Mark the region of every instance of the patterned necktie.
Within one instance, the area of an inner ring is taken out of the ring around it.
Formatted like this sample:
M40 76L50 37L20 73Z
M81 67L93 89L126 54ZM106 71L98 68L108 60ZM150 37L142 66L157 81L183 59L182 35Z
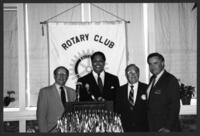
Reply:
M64 107L65 107L66 99L65 92L63 87L60 87L61 91L61 100Z
M102 94L103 92L103 84L99 73L98 75L98 79L97 77L99 89Z
M130 86L131 88L129 95L129 100L130 104L134 105L134 92L133 87L135 86L132 85Z

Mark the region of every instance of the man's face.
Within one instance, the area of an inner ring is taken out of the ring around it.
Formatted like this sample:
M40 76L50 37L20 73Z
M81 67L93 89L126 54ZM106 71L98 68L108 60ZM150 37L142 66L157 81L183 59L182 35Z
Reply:
M92 65L94 72L96 72L98 74L102 72L104 70L105 62L103 59L104 58L100 55L95 55L92 61Z
M133 66L132 66L128 68L126 72L126 76L128 81L130 84L134 84L134 83L138 82L139 78L139 73L137 73L136 68Z
M152 74L157 75L163 70L164 66L164 60L163 62L160 58L159 60L159 57L155 56L153 57L151 57L148 61L149 65L149 69Z
M54 75L55 82L59 85L62 86L64 86L68 78L68 74L65 69L61 68L57 70L56 75Z

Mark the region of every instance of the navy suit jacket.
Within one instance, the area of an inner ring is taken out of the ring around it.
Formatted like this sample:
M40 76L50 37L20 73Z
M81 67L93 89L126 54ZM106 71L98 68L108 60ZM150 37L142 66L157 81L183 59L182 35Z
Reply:
M141 82L139 82L138 86L138 90L135 103L133 107L128 100L128 84L126 84L120 87L117 91L117 92L114 109L116 110L114 111L121 115L122 127L123 125L124 132L147 131L148 131L147 112L147 98L146 96L147 84L145 84Z
M92 97L90 96L93 95L97 101L98 97L103 97L104 99L113 101L115 99L116 89L119 88L119 81L118 77L111 74L107 72L105 72L105 76L103 89L103 93L100 93L100 91L96 81L92 73L92 72L85 76L78 79L79 80L77 81L82 83L82 85L80 89L80 101L93 101ZM88 84L89 88L87 89L86 85L87 86Z
M166 71L165 70L163 74L154 86L151 91L149 95L148 104L148 113L149 125L150 131L157 131L161 128L164 127L169 129L172 131L179 131L180 129L179 115L180 107L179 85L177 79L171 74ZM150 84L152 79L151 77Z

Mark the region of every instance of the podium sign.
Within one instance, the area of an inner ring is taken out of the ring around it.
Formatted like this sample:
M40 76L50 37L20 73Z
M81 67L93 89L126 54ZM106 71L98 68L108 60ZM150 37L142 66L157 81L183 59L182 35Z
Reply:
M113 102L111 101L107 101L105 102L67 102L65 108L66 106L65 112L72 112L82 110L104 110L113 111Z

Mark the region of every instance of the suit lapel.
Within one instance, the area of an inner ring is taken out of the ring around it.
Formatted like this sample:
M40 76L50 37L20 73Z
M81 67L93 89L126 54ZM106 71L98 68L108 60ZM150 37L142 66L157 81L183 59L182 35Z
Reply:
M156 83L154 87L152 88L157 88L159 86L163 84L163 79L165 78L166 72L165 70L164 72Z
M124 94L126 99L126 103L129 105L131 105L129 101L128 86L128 84L126 84L124 88L126 91L123 92L126 92L122 94Z
M151 95L155 93L155 90L156 92L158 88L164 84L166 75L167 72L165 70L164 72L156 83L152 89L149 94L149 98L148 102L149 101L151 97L150 96ZM151 76L151 78L152 78L152 77ZM150 81L150 83L151 83L151 82Z
M137 103L139 103L139 102L141 98L142 90L141 85L138 81L138 84L137 94L135 104L136 107Z
M67 94L66 95L67 98L66 99L67 102L71 101L68 99L70 99L70 95L69 97L70 93L67 87L65 86L64 86Z
M95 84L97 88L98 86L98 85L95 78L92 73L91 71L90 76L92 78L88 78L91 79L91 82L94 86Z
M104 82L105 81L109 81L107 73L105 71L105 75L104 79L103 84L104 84L103 88L103 92L107 90L106 89L108 88L108 82Z
M125 84L122 89L120 94L121 96L119 97L123 98L127 98L125 99L123 99L125 103L125 104L129 104L128 93L128 84Z
M90 91L96 94L95 92L96 92L100 93L99 88L94 76L93 76L92 72L91 72L88 79L91 81L88 81L91 86L90 89Z
M129 103L128 94L128 84L126 84L125 89L127 91L123 91L125 92L124 95L125 93L125 97L128 103Z
M55 103L57 103L57 105L63 106L61 102L61 99L57 89L56 88L55 83L52 87L52 90L55 97Z

